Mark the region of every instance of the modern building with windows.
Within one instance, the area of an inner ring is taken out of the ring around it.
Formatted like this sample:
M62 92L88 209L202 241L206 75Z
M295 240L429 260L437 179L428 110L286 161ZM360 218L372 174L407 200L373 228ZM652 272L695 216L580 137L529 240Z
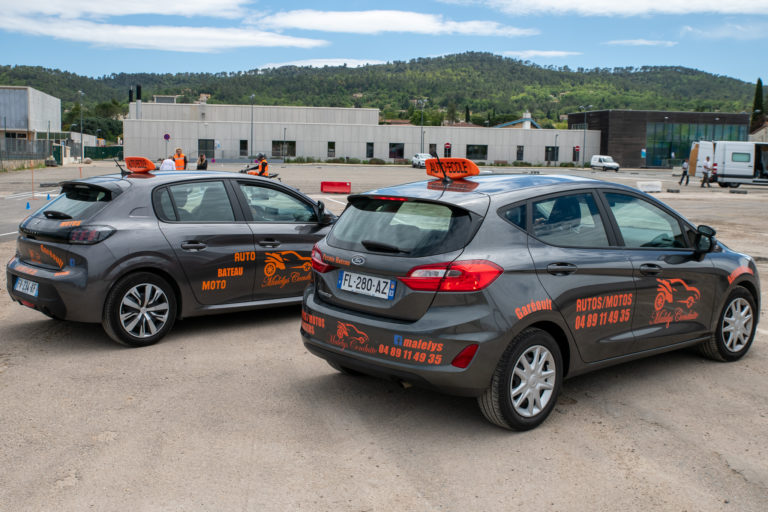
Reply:
M181 147L191 161L203 152L211 160L227 161L246 160L261 152L273 158L308 157L321 160L333 158L380 159L390 163L408 160L416 153L427 152L443 157L465 157L484 163L505 162L511 164L515 161L555 165L568 162L579 164L582 159L582 146L586 145L586 160L599 149L600 133L594 130L514 129L477 127L380 125L378 109L206 104L144 103L138 109L135 101L130 105L128 117L123 121L125 154L145 156L154 160L171 154L176 147Z
M691 142L705 140L729 140L744 141L748 139L749 113L718 113L620 110L601 110L571 113L568 116L568 128L574 130L600 130L599 154L610 155L624 167L667 167L678 164L690 154Z

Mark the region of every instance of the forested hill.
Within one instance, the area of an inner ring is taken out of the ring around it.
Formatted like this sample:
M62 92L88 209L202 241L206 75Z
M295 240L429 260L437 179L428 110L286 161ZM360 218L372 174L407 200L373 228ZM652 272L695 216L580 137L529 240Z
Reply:
M114 74L96 78L85 77L58 70L25 66L0 66L0 85L27 85L62 99L65 109L78 100L78 89L85 92L84 102L86 106L115 99L124 104L127 100L129 87L141 83L145 100L151 99L152 94L181 94L181 101L193 101L202 93L212 94L209 103L250 104L252 93L256 104L355 107L372 107L382 109L384 117L406 116L413 113L415 98L427 98L426 117L447 115L463 120L468 106L474 121L491 118L493 123L518 118L529 109L537 120L558 120L560 114L576 111L580 105L592 105L592 109L619 109L740 112L749 111L754 91L753 84L684 67L659 67L584 69L544 67L487 53L465 53L461 54L352 68L342 67L313 68L288 66L275 69L214 73L144 74Z

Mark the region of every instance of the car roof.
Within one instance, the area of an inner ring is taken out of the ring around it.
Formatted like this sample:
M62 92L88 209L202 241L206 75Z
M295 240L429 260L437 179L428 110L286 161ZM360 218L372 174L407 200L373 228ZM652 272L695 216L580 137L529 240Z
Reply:
M608 187L629 190L635 190L628 187L595 179L568 175L506 175L482 175L469 177L444 183L439 179L427 180L388 187L350 196L350 198L365 196L385 196L402 197L447 203L480 213L487 207L489 199L502 196L511 201L522 200L529 197L569 190L594 187Z
M181 180L200 180L225 177L229 178L248 179L269 182L268 179L256 176L222 171L157 171L146 173L135 173L123 175L116 173L85 178L64 181L59 184L83 183L100 186L107 188L119 188L124 189L128 186L148 186L152 187Z

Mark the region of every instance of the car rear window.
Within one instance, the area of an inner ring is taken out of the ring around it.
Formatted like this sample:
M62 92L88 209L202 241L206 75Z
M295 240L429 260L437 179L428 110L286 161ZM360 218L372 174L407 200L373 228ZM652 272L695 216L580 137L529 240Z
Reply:
M50 212L55 212L55 216L50 216L53 218L64 219L68 218L77 219L86 219L93 216L107 206L112 199L112 192L108 190L83 184L69 184L63 186L61 194L44 209L41 213Z
M386 198L362 197L352 199L349 206L341 216L328 237L329 246L364 252L380 252L417 257L449 252L462 248L468 243L474 230L472 216L464 209L447 204Z

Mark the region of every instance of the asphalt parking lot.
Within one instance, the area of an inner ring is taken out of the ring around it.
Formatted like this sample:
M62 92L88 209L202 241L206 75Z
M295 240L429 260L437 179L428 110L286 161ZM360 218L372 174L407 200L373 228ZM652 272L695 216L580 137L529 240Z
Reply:
M764 318L750 353L735 364L714 363L691 351L675 352L603 370L566 381L556 411L537 430L513 434L485 422L473 399L451 397L373 379L343 376L304 350L299 337L300 307L181 320L159 345L131 350L113 343L98 325L57 322L10 301L3 272L0 302L0 511L187 511L340 510L358 511L575 510L766 511L768 496L768 323ZM617 174L578 170L568 172L635 185L640 181L662 181L660 198L696 223L714 226L724 244L755 256L763 276L768 275L768 241L765 217L768 188L741 187L742 195L717 187L702 190L695 181L681 189L671 171L623 170ZM346 196L320 194L320 181L351 181L353 192L424 178L423 170L395 166L367 167L318 165L286 166L275 164L270 170L339 213ZM14 255L17 223L58 189L39 185L80 176L78 165L36 171L33 185L30 171L0 173L0 256L5 263ZM84 176L113 172L111 163L82 166ZM762 314L768 297L764 283Z

